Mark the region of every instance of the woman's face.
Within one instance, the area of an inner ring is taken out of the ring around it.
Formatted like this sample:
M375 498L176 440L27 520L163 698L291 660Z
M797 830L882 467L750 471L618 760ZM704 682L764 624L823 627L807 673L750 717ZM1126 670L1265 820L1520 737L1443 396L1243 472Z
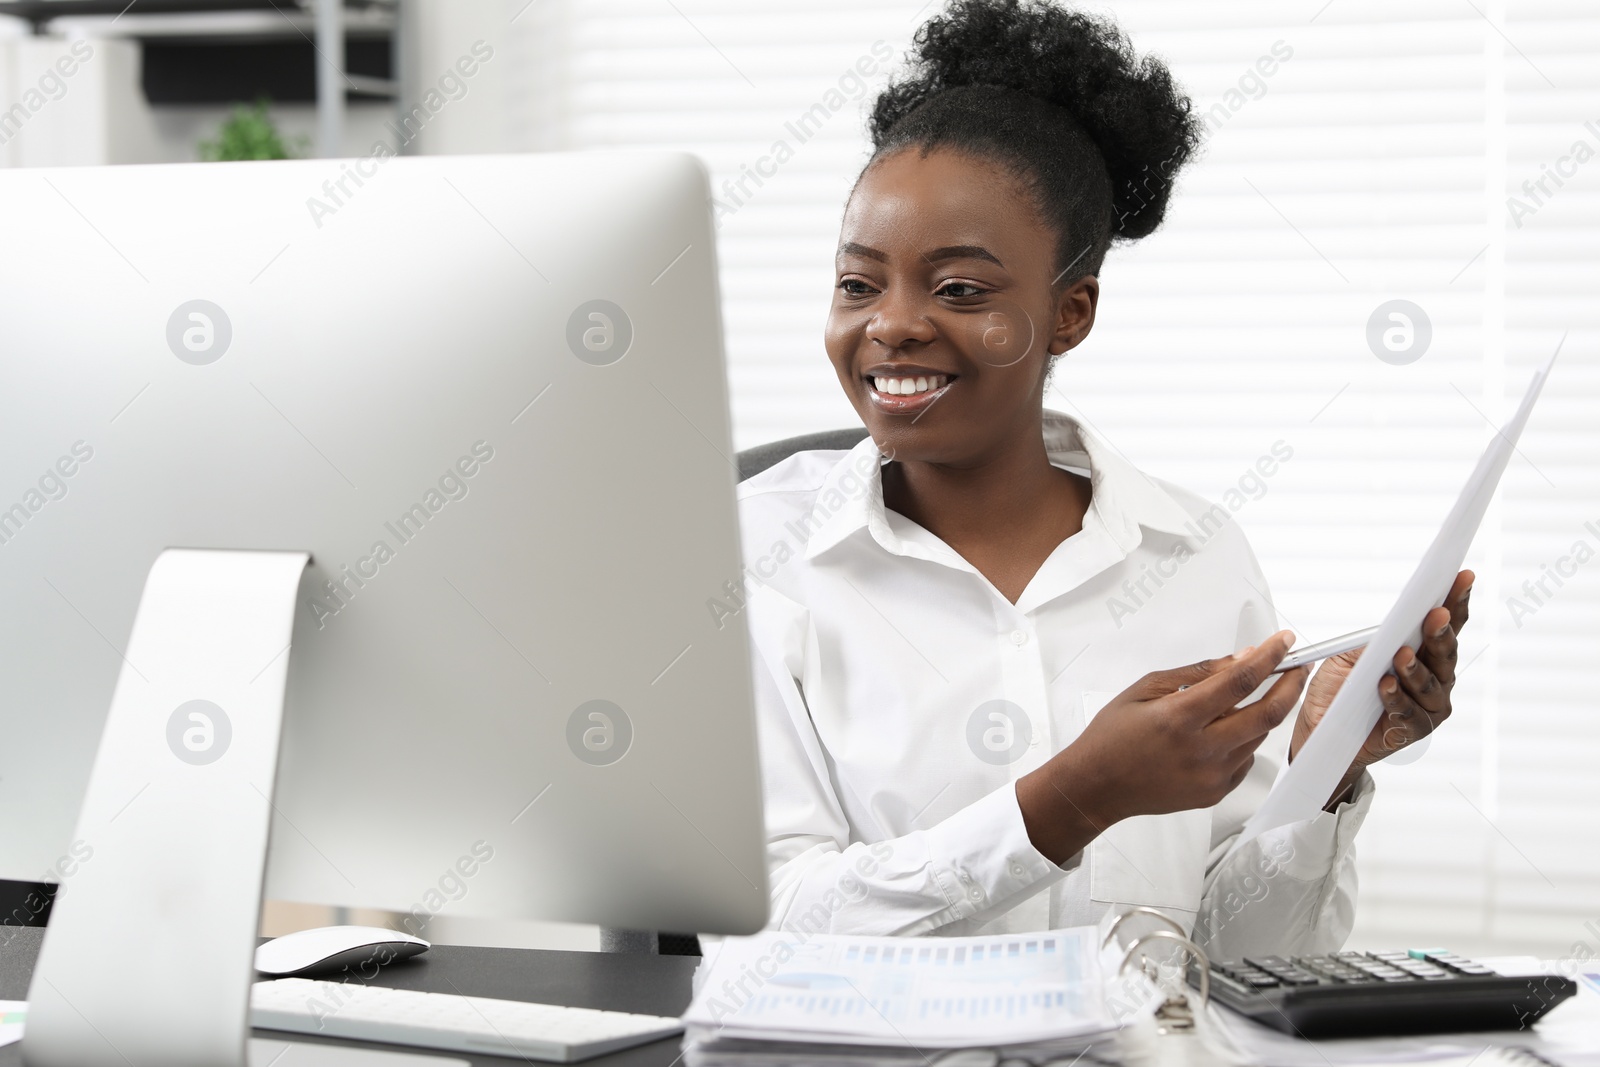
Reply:
M846 208L836 262L836 287L825 334L826 349L844 390L879 446L900 460L976 466L1024 434L1037 435L1049 359L1080 342L1093 323L1098 281L1088 276L1059 293L1054 285L1057 238L1019 182L994 164L957 151L907 149L880 159L861 177Z

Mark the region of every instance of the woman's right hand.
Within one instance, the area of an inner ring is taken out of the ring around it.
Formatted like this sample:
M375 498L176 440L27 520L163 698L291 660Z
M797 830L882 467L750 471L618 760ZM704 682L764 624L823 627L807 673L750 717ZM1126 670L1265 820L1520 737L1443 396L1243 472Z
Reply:
M1310 674L1304 667L1285 672L1258 701L1239 707L1264 681L1292 646L1292 632L1282 630L1257 646L1234 655L1146 675L1104 706L1073 743L1017 782L1017 798L1030 839L1043 855L1059 865L1114 823L1133 816L1211 807L1242 782L1252 765L1255 749L1293 710Z

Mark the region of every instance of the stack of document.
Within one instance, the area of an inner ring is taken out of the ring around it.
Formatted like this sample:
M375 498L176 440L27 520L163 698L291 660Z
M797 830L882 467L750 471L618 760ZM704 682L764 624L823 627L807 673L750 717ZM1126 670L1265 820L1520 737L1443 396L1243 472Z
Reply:
M1079 1054L1109 1040L1122 1025L1149 1011L1158 998L1142 976L1108 983L1111 955L1102 955L1095 928L1083 927L1034 934L959 938L866 937L771 931L749 938L729 938L710 951L696 976L696 994L686 1014L685 1061L690 1067L721 1067L734 1064L785 1065L827 1063L870 1065L926 1064L944 1049L983 1048L1038 1063Z

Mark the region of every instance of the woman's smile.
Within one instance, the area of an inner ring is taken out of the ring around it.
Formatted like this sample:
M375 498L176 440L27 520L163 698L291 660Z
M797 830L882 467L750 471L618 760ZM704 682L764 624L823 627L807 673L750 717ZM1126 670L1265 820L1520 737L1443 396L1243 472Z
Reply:
M920 414L944 396L957 383L958 375L908 363L881 363L869 368L862 378L869 400L876 409L891 414Z

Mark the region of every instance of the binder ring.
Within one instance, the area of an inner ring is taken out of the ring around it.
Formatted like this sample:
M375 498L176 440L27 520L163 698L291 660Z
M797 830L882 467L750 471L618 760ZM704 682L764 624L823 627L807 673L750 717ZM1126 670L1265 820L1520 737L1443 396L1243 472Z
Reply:
M1110 945L1117 931L1128 919L1141 914L1152 918L1167 926L1180 937L1187 938L1187 932L1178 923L1162 912L1148 906L1134 906L1113 920L1102 943L1102 949Z
M1137 939L1127 949L1118 972L1119 977L1125 972L1133 961L1135 953L1148 942L1160 940L1169 940L1177 943L1187 950L1197 964L1200 974L1199 995L1202 1007L1208 1003L1210 982L1209 975L1209 965L1207 955L1191 940L1182 934L1160 929Z

